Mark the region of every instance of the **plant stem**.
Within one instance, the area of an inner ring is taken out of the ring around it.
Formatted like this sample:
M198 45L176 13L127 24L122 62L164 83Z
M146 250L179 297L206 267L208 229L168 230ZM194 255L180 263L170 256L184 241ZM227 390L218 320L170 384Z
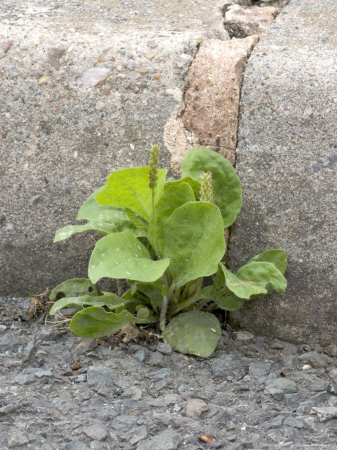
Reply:
M166 324L166 316L168 305L168 298L167 296L163 296L163 299L160 314L160 327L161 331L164 331Z

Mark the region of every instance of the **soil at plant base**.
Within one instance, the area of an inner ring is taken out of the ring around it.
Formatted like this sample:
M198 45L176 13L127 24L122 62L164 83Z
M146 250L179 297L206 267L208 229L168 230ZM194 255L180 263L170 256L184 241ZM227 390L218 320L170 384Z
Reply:
M337 346L333 344L323 350L308 343L296 345L251 334L243 330L234 331L227 325L215 354L206 359L178 354L146 329L139 333L130 328L126 334L95 340L79 338L62 329L67 324L46 323L43 316L25 321L30 316L18 315L19 307L11 308L9 298L2 300L0 320L0 449L16 448L52 450L117 449L157 450L218 448L223 449L305 449L336 449L337 428ZM37 301L34 308L29 309L32 317L36 311Z

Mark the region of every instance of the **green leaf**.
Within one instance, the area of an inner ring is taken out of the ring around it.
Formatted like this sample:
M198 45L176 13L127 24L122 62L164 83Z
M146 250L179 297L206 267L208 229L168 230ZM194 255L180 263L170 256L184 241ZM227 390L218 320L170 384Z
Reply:
M219 308L220 308L227 311L234 311L239 309L244 305L245 301L245 300L238 297L234 294L229 294L222 296L218 296L215 302Z
M54 239L54 243L67 239L74 234L83 232L88 231L97 231L101 233L107 234L119 231L114 224L105 223L103 222L97 223L93 222L89 222L89 223L81 225L68 225L64 227L57 230Z
M225 251L225 244L222 219L218 207L210 203L196 202L188 202L175 210L166 222L164 226L164 257L171 258L170 269L174 277L174 281L177 287L182 286L191 280L201 277L210 275L216 272L219 262L222 258Z
M265 262L249 262L238 270L237 277L244 281L248 281L252 280L256 283L262 286L264 285L266 288L268 293L275 291L284 292L287 286L287 282L281 272L277 269L273 263Z
M158 310L162 303L163 298L161 291L161 284L159 280L152 283L133 282L129 281L132 288L131 291L137 299L139 294L141 294L142 298L146 298L148 303L150 303L155 310Z
M219 264L218 271L214 283L210 286L203 288L199 297L211 300L220 308L228 311L232 311L236 310L240 308L245 304L245 300L238 297L233 294L226 286L225 281L225 277L222 269Z
M76 220L86 220L94 222L106 222L115 224L118 229L118 231L122 231L122 228L126 228L130 223L130 221L124 209L120 208L110 205L102 205L96 202L96 198L97 194L103 190L105 186L103 186L93 192L85 202L80 209L77 216Z
M89 295L94 296L98 295L98 292L94 284L92 284L90 280L81 278L76 278L74 279L70 279L63 282L55 287L51 292L49 299L52 301L54 301L64 297L73 297L85 295Z
M49 314L53 315L60 310L67 307L76 306L106 306L110 309L114 309L118 307L123 306L127 303L127 300L123 300L115 294L111 293L105 293L104 295L96 296L91 296L85 295L77 297L66 297L59 300L55 302L50 310Z
M152 213L152 191L149 187L149 166L118 170L112 173L108 178L103 190L98 193L95 200L102 205L111 205L122 208L129 208L142 216L148 221ZM158 175L155 202L157 202L163 191L167 171L163 169L158 169Z
M275 290L280 292L284 292L287 283L280 271L272 263L264 262L251 262L239 269L236 275L232 274L223 264L219 264L225 276L225 282L228 289L238 297L244 299L249 299L256 295L269 293ZM270 286L272 290L268 289Z
M193 191L195 198L195 199L199 199L200 187L200 182L197 181L190 177L185 177L179 180L170 179L165 183L164 187L164 191L169 188L173 186L177 186L183 183L188 183L191 187Z
M150 309L143 305L139 305L136 310L136 318L135 322L138 324L147 324L156 322L158 319L155 317Z
M219 154L207 148L196 148L188 151L182 163L182 173L183 177L189 176L199 181L201 174L208 171L212 172L213 191L215 204L219 207L223 218L224 228L229 227L235 220L241 208L242 202L242 190L240 180L231 164Z
M249 262L268 262L273 263L278 270L284 275L285 272L287 268L287 255L285 251L280 249L272 249L263 252L258 255L254 256Z
M133 280L148 282L152 282L161 277L169 265L169 259L164 259L157 261L151 260L149 253L145 246L129 231L122 232L108 235L98 241L92 254L89 263L89 277L91 281L95 283L103 277L114 278L123 278Z
M105 311L102 307L88 307L76 313L73 317L70 323L70 331L78 336L92 338L97 338L111 335L117 332L125 325L130 322L134 322L135 320L134 316L129 312L125 310L119 313L109 312Z
M213 353L221 336L221 331L218 319L212 314L206 312L194 311L188 311L190 312L183 313L173 318L164 330L163 335L164 340L176 351L186 354L191 354L203 357L208 357Z
M165 189L155 208L156 212L155 217L152 216L149 228L149 238L154 248L162 255L164 248L164 224L173 212L174 210L187 202L196 200L195 199L192 188L186 183L181 183L177 184L173 183L169 187Z

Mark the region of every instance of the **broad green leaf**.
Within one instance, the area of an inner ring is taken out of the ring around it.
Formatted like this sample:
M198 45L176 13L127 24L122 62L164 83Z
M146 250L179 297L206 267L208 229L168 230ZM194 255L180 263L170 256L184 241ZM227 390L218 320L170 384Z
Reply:
M220 308L229 311L233 311L238 309L242 307L245 301L245 300L238 297L233 294L226 286L225 281L225 277L223 271L219 265L218 271L214 283L210 286L203 288L199 297L211 300Z
M125 325L130 322L135 322L135 318L130 312L125 310L119 313L109 312L105 311L105 309L101 307L88 307L76 313L73 317L70 323L70 331L78 336L92 338L97 338L111 335L117 332Z
M219 262L222 258L225 251L225 244L222 219L218 207L210 203L198 202L188 202L175 210L171 215L164 225L164 257L171 258L170 269L173 275L175 284L178 287L182 286L191 280L201 277L210 275L216 272Z
M172 183L172 185L165 189L155 208L155 217L152 216L149 228L149 238L154 248L156 248L159 254L163 254L164 246L164 231L163 227L165 223L174 210L187 202L196 200L195 199L193 191L189 184L185 183L176 184Z
M140 294L147 299L147 303L148 301L156 311L161 305L163 297L161 291L161 284L158 280L152 283L132 282L130 280L131 286L131 293L133 293L136 298Z
M127 300L123 300L115 294L111 293L105 293L104 295L98 296L93 296L85 295L77 297L66 297L59 300L55 302L50 310L49 314L53 315L60 310L67 307L76 306L106 306L110 309L114 309L118 307L123 306L127 303Z
M100 223L94 222L90 222L82 225L68 225L64 227L57 230L54 239L54 243L67 239L74 234L83 232L88 231L97 231L101 233L107 234L119 231L114 224L107 223L101 222Z
M272 263L264 262L251 262L239 269L236 275L232 274L222 263L220 266L224 274L227 288L238 297L244 299L249 299L257 295L270 293L269 286L274 290L284 292L286 285L286 281L282 274Z
M149 166L118 170L112 173L108 178L105 187L96 196L96 201L102 205L111 205L122 208L129 208L142 216L148 221L152 213L152 191L149 187ZM158 175L155 202L157 202L163 191L166 175L166 170L158 169Z
M221 336L221 331L218 319L212 314L206 312L194 311L188 311L190 312L183 313L173 318L164 330L163 335L164 340L176 351L186 354L191 354L203 357L208 357L213 353Z
M237 277L244 281L248 281L253 280L256 284L264 285L269 293L274 292L272 291L284 292L288 283L280 271L276 268L274 264L269 262L249 262L238 270Z
M239 309L244 305L245 301L245 300L238 297L234 294L233 293L222 296L218 296L215 302L219 308L220 308L227 311L234 311Z
M81 207L78 213L76 220L86 220L96 222L106 222L115 224L119 231L123 231L120 229L127 226L131 223L124 209L120 208L110 205L102 205L96 202L96 198L97 194L103 190L105 186L103 186L93 192Z
M61 298L66 297L73 297L86 295L97 296L98 292L95 286L91 282L90 280L81 278L77 278L73 279L70 279L63 282L55 287L51 292L49 298L51 301L55 301Z
M266 283L258 283L251 279L247 280L243 280L239 278L234 274L229 271L223 264L219 264L224 274L226 287L233 293L240 298L245 299L249 299L252 295L265 294L268 292L266 288Z
M197 181L190 177L184 177L183 179L177 180L171 179L167 180L167 181L164 186L164 191L174 185L176 186L181 184L184 183L188 183L191 187L193 191L194 195L196 199L199 199L200 187L200 182Z
M198 181L199 181L201 173L209 171L212 172L213 191L215 204L220 208L223 220L224 228L229 227L235 220L241 208L242 202L242 190L240 180L231 164L219 154L207 148L196 148L188 151L182 163L182 173L183 177L189 176Z
M152 282L161 277L169 265L169 259L166 258L158 261L151 260L149 253L145 246L129 231L122 232L108 235L98 241L92 254L89 263L89 277L92 282L95 283L102 278L106 277L111 278L123 278L133 280L148 282Z
M284 275L285 272L287 268L287 255L285 251L280 249L272 249L263 252L258 255L254 256L249 262L268 262L273 263L278 270Z

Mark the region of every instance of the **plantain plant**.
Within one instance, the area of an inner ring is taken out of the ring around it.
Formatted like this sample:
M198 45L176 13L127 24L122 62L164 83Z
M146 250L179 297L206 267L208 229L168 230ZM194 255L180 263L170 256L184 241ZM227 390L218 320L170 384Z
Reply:
M105 235L97 243L90 258L88 270L88 279L71 279L55 287L51 293L50 300L54 302L50 312L51 316L65 307L74 307L79 310L70 320L70 330L75 334L84 337L96 338L110 335L119 331L127 324L158 324L164 340L176 351L206 357L212 354L221 336L220 324L216 316L210 312L216 308L231 311L241 308L246 302L275 291L284 292L287 283L283 275L287 266L286 252L278 249L267 250L251 259L234 274L222 262L226 249L224 230L233 224L241 208L242 200L241 183L232 165L218 153L206 148L191 149L186 155L182 164L182 179L166 179L167 171L158 167L158 146L152 146L149 166L117 170L109 176L105 185L93 193L79 210L77 220L87 220L87 224L69 225L56 231L54 242L66 239L75 233L91 230L97 231ZM109 292L99 292L96 283L103 278L126 279L129 288L121 295ZM204 286L204 278L216 274L212 285Z

